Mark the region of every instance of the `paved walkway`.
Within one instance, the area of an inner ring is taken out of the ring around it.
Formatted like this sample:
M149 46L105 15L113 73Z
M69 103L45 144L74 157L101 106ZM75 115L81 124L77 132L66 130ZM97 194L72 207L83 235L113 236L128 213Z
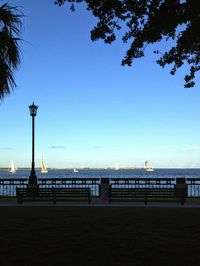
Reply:
M178 202L148 202L146 206L143 202L117 202L107 203L109 202L92 201L90 205L86 202L73 201L73 202L68 201L62 202L58 202L55 204L52 202L47 201L33 202L23 202L22 204L18 204L16 199L7 199L5 200L0 200L0 207L7 206L16 206L20 207L27 206L50 206L54 207L58 206L73 207L121 207L139 207L150 208L154 207L173 208L200 208L200 201L191 201L187 202L183 205L182 205Z

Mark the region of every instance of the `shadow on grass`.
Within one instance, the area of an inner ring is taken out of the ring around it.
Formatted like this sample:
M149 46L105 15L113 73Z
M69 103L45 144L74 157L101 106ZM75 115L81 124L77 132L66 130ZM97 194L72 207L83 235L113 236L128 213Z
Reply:
M0 225L1 234L0 249L0 258L1 266L8 265L80 265L105 265L145 265L199 265L200 257L199 250L200 244L200 213L199 209L171 208L126 208L70 207L0 207L1 214Z

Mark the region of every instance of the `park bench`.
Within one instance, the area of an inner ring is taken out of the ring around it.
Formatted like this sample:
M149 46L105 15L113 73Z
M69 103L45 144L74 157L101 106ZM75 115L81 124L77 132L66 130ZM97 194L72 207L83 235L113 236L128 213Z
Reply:
M18 188L17 186L16 190L16 194L18 202L18 203L22 203L24 201L44 201L42 200L52 201L55 203L58 201L64 201L69 200L73 201L74 200L78 200L82 201L83 200L87 200L89 204L91 201L90 187L84 188L80 187L70 188L25 188Z
M134 201L144 201L145 205L150 201L164 201L162 200L168 201L177 200L175 201L180 201L181 205L185 203L185 198L186 194L185 190L176 188L176 186L172 187L162 188L155 187L155 188L151 187L141 188L128 187L124 188L120 187L121 188L113 187L111 184L109 187L109 203L113 200L115 200L119 201L123 199L123 200Z

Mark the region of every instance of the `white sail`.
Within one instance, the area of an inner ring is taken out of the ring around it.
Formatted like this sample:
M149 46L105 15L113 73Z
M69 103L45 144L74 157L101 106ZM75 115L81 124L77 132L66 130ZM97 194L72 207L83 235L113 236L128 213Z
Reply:
M144 165L144 169L147 169L148 167L148 161L145 161Z
M48 170L45 163L43 158L42 157L41 168L41 173L48 173Z
M144 166L144 170L147 171L154 171L154 169L153 168L148 166L148 161L149 160L145 161Z
M8 170L9 173L15 173L16 172L16 168L15 168L13 160L11 161L11 165L9 169Z
M73 172L78 172L78 169L77 171L74 167Z
M119 167L116 163L115 170L119 170Z

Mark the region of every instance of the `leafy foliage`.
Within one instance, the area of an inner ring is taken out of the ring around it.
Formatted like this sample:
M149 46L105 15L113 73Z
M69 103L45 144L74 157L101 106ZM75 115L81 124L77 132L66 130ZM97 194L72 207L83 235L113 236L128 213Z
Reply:
M20 50L18 44L20 40L19 35L20 35L22 12L21 14L16 7L12 7L7 4L3 4L5 5L0 6L0 99L4 98L6 94L10 94L16 85L13 75L13 70L16 69L20 62Z
M154 50L155 54L161 55L157 62L162 67L168 65L172 65L171 74L174 75L178 69L184 64L189 65L190 71L185 77L185 87L193 87L195 84L194 80L196 72L200 70L200 36L199 32L200 28L200 1L196 0L101 0L56 0L55 3L61 7L66 2L70 3L70 10L75 11L75 4L85 2L87 10L91 11L98 20L97 24L91 31L91 36L92 42L102 38L105 43L111 44L116 38L117 31L121 30L126 31L122 38L124 43L130 42L130 46L121 64L131 66L134 59L143 57L146 47L150 44L156 43L162 40L173 40L174 46L163 53Z

